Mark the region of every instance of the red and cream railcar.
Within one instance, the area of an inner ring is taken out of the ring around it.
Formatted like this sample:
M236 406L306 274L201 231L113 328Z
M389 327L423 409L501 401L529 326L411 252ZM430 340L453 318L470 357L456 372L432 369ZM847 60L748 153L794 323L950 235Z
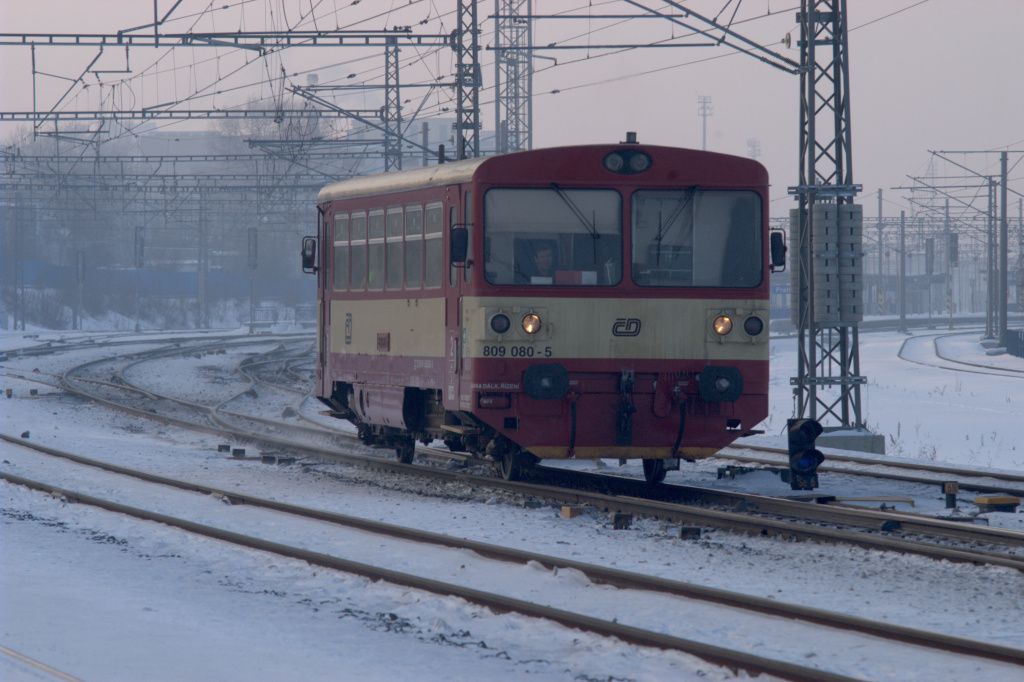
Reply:
M641 458L649 480L658 480L679 460L710 456L765 418L768 410L768 285L767 172L756 161L716 153L625 143L547 149L462 161L331 184L319 192L319 235L304 242L304 265L318 270L319 330L318 395L338 416L355 422L364 441L394 446L403 461L411 461L415 440L443 439L449 446L495 460L510 478L538 458Z

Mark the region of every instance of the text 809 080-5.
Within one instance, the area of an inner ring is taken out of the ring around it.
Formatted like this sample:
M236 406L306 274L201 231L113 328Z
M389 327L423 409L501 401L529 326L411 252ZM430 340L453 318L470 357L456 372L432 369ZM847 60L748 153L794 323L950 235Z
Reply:
M483 348L483 357L505 357L522 358L545 357L552 357L553 353L551 346L546 346L542 348L529 345L485 345Z

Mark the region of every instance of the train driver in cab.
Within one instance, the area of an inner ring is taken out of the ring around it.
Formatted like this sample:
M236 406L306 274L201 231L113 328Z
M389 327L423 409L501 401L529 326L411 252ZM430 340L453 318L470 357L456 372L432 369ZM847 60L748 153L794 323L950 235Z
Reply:
M556 267L556 254L554 244L546 240L537 242L530 243L529 258L525 268L517 268L517 279L519 283L540 284L553 284Z

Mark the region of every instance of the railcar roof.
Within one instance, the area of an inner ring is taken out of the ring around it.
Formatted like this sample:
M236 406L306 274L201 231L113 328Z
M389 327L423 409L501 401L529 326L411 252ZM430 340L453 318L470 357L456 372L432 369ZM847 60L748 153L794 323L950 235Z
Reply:
M318 204L339 199L380 194L385 194L424 187L462 183L471 179L476 169L490 157L480 157L430 166L401 172L358 177L336 182L326 186L318 194Z
M577 161L583 158L598 164L605 153L624 147L620 144L566 146L456 161L405 171L352 178L326 185L319 193L318 203L322 204L336 200L387 194L429 187L464 183L473 179L483 165L493 160L501 168L522 172L524 162L548 164L550 168L558 167L558 162L566 158ZM767 172L762 165L750 159L714 152L649 145L639 145L635 148L644 149L656 154L667 154L676 160L683 159L690 168L690 174L698 173L704 182L734 182L738 174L748 180L756 176L758 182L767 183ZM657 170L652 172L662 181L677 177L670 167L667 175Z

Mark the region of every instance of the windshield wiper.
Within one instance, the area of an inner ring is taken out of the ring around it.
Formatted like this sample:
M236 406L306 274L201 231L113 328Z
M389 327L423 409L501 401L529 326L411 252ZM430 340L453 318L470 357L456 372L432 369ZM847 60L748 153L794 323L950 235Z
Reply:
M676 219L691 201L696 191L696 187L692 187L680 200L678 205L667 221L659 225L655 240L658 245L659 253L661 243L668 229L672 226Z
M601 237L595 227L586 217L578 207L557 183L551 182L550 186L570 209L575 216L586 229L595 241Z

